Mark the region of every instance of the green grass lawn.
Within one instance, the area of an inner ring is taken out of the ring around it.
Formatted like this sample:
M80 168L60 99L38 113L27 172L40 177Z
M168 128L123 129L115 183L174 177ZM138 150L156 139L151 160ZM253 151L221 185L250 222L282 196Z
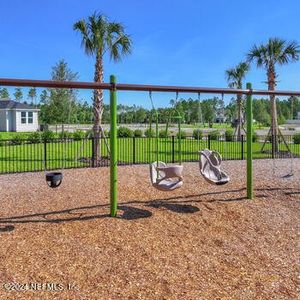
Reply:
M77 159L81 157L86 157L90 158L92 155L92 140L86 141L82 140L80 141L58 142L47 143L14 145L5 145L0 146L0 173L32 171L44 170L44 166L45 146L46 148L46 163L47 169L54 169L78 167L85 167L89 165ZM173 144L171 138L159 140L158 151L156 152L156 143L155 138L151 139L147 138L123 138L118 140L118 158L121 163L147 163L155 161L158 153L158 159L166 162L179 161L179 141L175 139ZM211 141L210 149L220 152L224 159L242 159L242 146L241 142ZM208 147L208 141L202 140L187 139L181 140L182 158L183 161L198 161L198 151ZM262 142L253 143L253 154L254 158L266 158L271 156L260 152ZM108 150L104 142L101 143L101 152L102 156L108 156ZM300 155L300 145L290 145L291 149L294 154ZM247 147L245 142L243 145L243 158L246 158ZM271 144L266 144L266 150L271 149ZM286 150L284 145L280 144L280 150Z
M0 140L12 139L13 138L16 136L19 136L25 139L27 138L30 133L31 132L0 132Z

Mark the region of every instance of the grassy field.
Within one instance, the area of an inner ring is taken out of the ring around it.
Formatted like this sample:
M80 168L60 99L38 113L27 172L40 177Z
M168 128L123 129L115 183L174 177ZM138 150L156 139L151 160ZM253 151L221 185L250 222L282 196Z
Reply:
M56 142L46 143L14 145L3 144L0 148L0 173L15 172L34 171L43 170L45 162L47 170L53 169L79 167L86 167L90 164L79 159L92 157L92 140L82 140L80 141ZM166 162L179 161L179 146L180 148L179 140L174 139L174 144L171 138L159 140L158 153L156 150L156 144L155 139L143 138L123 138L118 140L118 158L120 163L147 163L155 161L157 152L159 159ZM210 149L220 152L224 159L245 159L247 148L246 143L236 142L210 141ZM186 139L181 141L181 145L182 161L198 161L198 151L208 147L208 140L203 140ZM271 156L260 152L262 143L257 142L253 144L254 158L267 158ZM296 155L300 155L300 145L290 145L291 151ZM104 142L101 143L101 152L102 156L108 156L108 150ZM271 144L266 144L266 150L271 149ZM285 146L281 144L279 149L286 150Z
M9 132L0 132L0 140L10 139L16 136L16 135L21 136L25 139L26 138L28 137L29 133L24 132L26 133Z

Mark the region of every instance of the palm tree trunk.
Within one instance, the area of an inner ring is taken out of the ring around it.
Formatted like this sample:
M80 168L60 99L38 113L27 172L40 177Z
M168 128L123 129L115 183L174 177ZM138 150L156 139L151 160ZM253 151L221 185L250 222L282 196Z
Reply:
M278 138L279 132L277 116L277 110L276 99L275 95L271 95L270 97L271 119L271 127L270 131L272 138L272 155L274 156L278 151ZM276 75L275 71L273 67L270 67L268 71L268 90L272 90L271 91L275 90L276 83L275 78L276 80Z
M93 167L95 167L99 166L100 162L100 155L101 143L100 138L101 126L103 110L103 90L99 89L95 89L97 90L94 90L93 109L94 117L94 124L93 129L94 133L93 154ZM103 81L103 66L102 57L101 53L97 53L96 59L94 79L95 82L102 83Z

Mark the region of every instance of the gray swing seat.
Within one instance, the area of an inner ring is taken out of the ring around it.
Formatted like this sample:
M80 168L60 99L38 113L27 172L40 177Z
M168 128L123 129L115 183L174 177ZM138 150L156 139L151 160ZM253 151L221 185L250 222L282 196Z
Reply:
M157 162L153 162L150 166L150 177L153 188L154 187L159 190L164 191L172 191L176 189L181 187L183 184L183 178L182 176L183 166L179 165L168 166L163 162L159 161L157 166Z
M204 179L211 184L219 185L223 185L228 183L230 180L229 176L224 172L220 169L221 165L222 159L219 153L215 151L211 151L207 149L205 149L199 152L200 156L199 162L200 172Z

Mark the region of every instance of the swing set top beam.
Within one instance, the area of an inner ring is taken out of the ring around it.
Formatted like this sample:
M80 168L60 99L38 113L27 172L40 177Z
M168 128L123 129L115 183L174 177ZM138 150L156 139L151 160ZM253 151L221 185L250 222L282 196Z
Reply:
M125 84L119 83L115 84L107 83L83 82L65 81L40 80L22 79L18 79L0 78L0 86L8 86L29 87L52 88L86 89L96 89L109 90L113 89L125 91L147 91L160 92L193 93L218 94L229 94L233 95L237 94L254 95L263 95L290 96L300 96L300 91L289 91L279 90L271 91L267 90L245 89L218 88L210 87L197 87L175 86L150 85L132 84Z

